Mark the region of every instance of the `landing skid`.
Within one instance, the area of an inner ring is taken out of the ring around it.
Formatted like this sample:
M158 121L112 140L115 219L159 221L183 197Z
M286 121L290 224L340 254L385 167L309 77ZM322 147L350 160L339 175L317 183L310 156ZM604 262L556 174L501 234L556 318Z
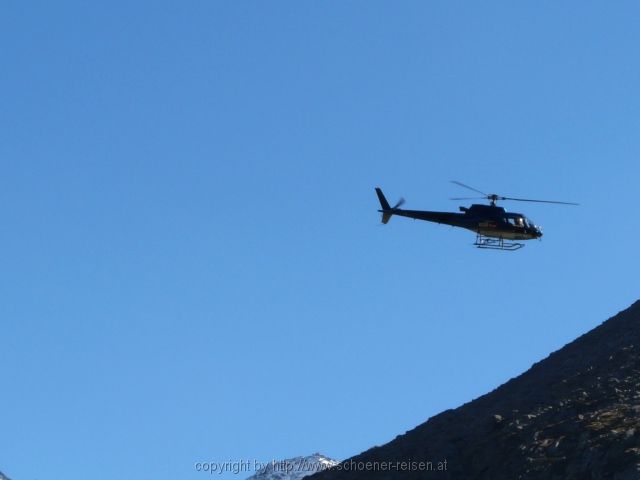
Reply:
M514 251L526 246L522 243L514 242L510 241L506 241L501 237L497 238L487 237L478 233L474 245L479 248L488 249L504 250L509 251Z

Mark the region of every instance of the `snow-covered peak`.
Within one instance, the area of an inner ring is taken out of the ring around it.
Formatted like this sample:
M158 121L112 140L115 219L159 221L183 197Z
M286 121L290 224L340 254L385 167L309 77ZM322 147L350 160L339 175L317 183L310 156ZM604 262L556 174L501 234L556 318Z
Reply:
M299 457L278 461L275 460L268 463L256 473L246 480L298 480L314 473L328 469L338 464L339 462L318 453L303 457Z

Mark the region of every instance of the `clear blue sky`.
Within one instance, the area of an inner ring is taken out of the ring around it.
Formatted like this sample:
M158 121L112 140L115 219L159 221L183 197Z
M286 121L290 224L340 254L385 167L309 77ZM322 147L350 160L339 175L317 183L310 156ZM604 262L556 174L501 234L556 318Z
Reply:
M494 388L637 299L638 190L640 149L640 7L637 2L281 2L81 2L13 2L0 6L1 65L0 160L1 249L0 468L16 480L206 478L194 470L194 462L284 458L319 451L339 460L386 442L446 408L455 407ZM506 203L508 209L526 213L544 228L545 238L515 253L478 251L470 232L398 218L380 227L374 186L382 186L391 201L404 195L409 209L456 210L461 203L447 199L469 193L448 182L453 179L505 195L581 202L580 207Z

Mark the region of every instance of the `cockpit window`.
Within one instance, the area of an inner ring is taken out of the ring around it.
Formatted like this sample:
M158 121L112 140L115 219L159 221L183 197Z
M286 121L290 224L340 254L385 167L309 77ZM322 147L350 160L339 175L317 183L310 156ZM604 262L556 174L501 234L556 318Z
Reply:
M523 217L517 216L515 217L507 217L506 220L510 225L517 227L524 227L526 224L526 219Z

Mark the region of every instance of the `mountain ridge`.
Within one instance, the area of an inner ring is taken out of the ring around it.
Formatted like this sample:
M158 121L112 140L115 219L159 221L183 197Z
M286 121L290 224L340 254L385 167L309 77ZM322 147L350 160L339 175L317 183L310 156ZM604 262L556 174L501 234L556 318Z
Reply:
M314 480L416 478L510 480L514 479L575 480L595 479L638 480L640 475L640 300L623 311L534 364L530 369L493 390L457 408L444 411L382 446L376 446L341 463L338 467L308 478ZM419 470L415 468L398 468L398 462L428 462L432 467L446 460L446 469ZM396 467L389 470L389 462L395 462Z

